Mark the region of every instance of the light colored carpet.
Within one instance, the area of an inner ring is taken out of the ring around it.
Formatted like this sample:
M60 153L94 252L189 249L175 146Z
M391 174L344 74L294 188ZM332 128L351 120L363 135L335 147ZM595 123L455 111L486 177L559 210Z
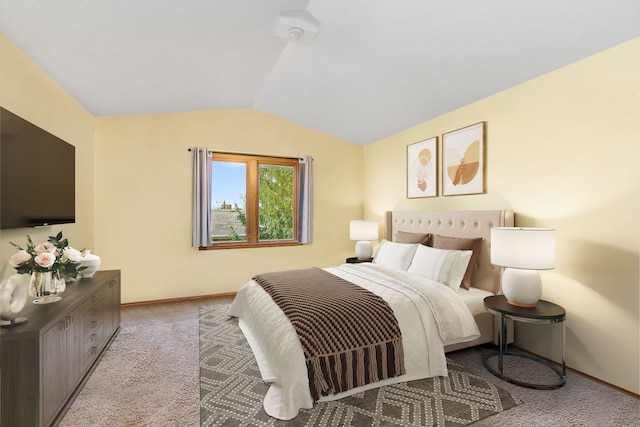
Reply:
M524 404L487 419L474 423L473 427L488 426L494 427L507 426L568 427L640 427L640 400L632 396L591 380L569 370L567 374L567 383L561 388L554 390L536 390L522 387L499 380L488 372L482 364L482 356L487 350L483 348L462 350L448 354L450 358L464 366L470 371L491 380L496 381L504 388L525 402ZM526 359L506 357L504 365L505 372L517 379L533 383L554 383L559 379L552 371ZM495 368L496 358L492 358L492 364Z
M123 308L121 332L61 422L61 427L118 427L122 426L195 427L200 426L199 387L198 309L201 305L212 304L212 299L128 307ZM524 404L477 422L472 426L595 426L640 426L640 400L593 381L569 371L567 385L557 390L532 390L516 386L497 379L487 372L481 362L482 353L487 350L481 348L449 353L448 357L476 374L483 376L522 400ZM541 374L535 367L524 369L516 366L524 379ZM221 299L219 303L228 303L230 299Z
M60 427L116 427L120 426L153 427L199 427L199 418L198 311L200 301L135 306L122 308L121 331L61 422Z

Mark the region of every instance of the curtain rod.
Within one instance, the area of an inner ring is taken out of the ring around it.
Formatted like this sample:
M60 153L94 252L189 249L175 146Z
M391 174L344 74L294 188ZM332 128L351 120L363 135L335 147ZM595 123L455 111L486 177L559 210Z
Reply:
M225 151L209 149L207 149L209 153L231 154L262 157L273 158L278 158L299 159L303 159L303 157L299 157L279 156L269 155L250 153L243 152ZM188 151L191 152L191 148L188 148ZM313 160L313 157L310 159Z

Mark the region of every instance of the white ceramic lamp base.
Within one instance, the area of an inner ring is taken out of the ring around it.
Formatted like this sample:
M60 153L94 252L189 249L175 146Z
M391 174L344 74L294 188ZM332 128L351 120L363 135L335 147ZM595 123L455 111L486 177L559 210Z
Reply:
M369 241L358 241L355 246L355 254L358 260L367 260L371 259L373 252L373 244Z
M536 306L537 301L540 299L542 291L542 285L539 273L537 270L516 269L512 268L505 268L502 277L502 291L508 303L515 306L531 308Z

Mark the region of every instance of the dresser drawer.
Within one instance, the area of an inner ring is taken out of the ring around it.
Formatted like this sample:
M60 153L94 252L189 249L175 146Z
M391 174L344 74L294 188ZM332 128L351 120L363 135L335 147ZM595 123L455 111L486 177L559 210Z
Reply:
M89 297L82 306L83 348L83 367L87 368L93 363L100 352L104 342L104 303L103 292L99 291Z
M88 317L87 315L83 316L83 337L86 339L87 336L91 335L96 328L103 322L103 307L96 307L91 313Z
M84 354L83 359L83 367L88 367L94 361L103 345L104 341L104 323L100 322L92 332L91 334L85 335L85 339L83 345L83 350Z
M87 299L83 304L83 313L86 313L92 307L102 302L103 297L103 293L102 291L98 291L87 298Z
M85 338L93 333L93 332L103 320L103 314L104 308L103 299L101 298L102 292L97 295L93 295L83 306L83 315L82 319L83 325L83 335Z

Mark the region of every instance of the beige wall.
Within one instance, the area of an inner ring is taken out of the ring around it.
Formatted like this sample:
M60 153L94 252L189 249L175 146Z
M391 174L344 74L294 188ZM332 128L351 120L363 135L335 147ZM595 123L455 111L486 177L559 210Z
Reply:
M362 147L332 137L252 109L239 109L168 114L97 118L95 142L96 252L103 258L103 268L121 268L123 280L122 301L129 302L222 293L236 291L255 274L267 271L333 265L344 261L353 252L353 245L348 239L348 220L362 218ZM191 154L187 151L190 146L207 147L218 150L293 157L313 155L313 185L314 199L313 244L303 246L200 251L191 247Z
M40 228L5 230L0 231L0 260L0 276L5 279L16 271L8 265L8 259L16 251L8 242L26 245L26 234L30 235L36 243L45 242L49 236L61 231L69 238L70 244L79 249L93 246L94 219L93 202L93 142L94 120L92 116L34 63L2 33L0 33L0 106L18 115L75 146L76 164L76 224ZM55 170L49 171L25 171L25 173L39 174L43 175L43 184L51 186L51 191L65 191L55 187Z
M516 213L516 226L556 227L557 251L555 270L543 272L543 298L561 305L567 310L567 360L569 366L633 392L639 393L640 333L639 305L640 167L640 38L414 127L365 147L364 152L364 187L365 215L379 219L387 209L513 209ZM406 145L481 121L486 121L486 194L416 199L406 199ZM526 325L517 329L517 345L560 361L559 329L546 325Z

